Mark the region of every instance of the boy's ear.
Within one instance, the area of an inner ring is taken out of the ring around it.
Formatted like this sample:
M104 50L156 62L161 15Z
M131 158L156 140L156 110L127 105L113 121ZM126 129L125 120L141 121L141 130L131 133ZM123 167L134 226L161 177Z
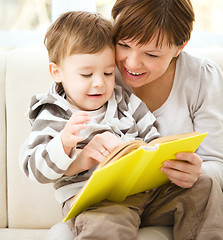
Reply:
M185 41L182 45L178 46L178 49L175 56L176 57L181 53L186 45L187 45L188 41Z
M50 62L49 65L49 71L53 79L56 83L61 83L62 81L62 74L61 70L58 65L52 62Z

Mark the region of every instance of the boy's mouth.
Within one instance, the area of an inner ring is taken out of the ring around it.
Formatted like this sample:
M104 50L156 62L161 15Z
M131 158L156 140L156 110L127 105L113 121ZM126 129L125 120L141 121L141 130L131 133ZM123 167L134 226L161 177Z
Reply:
M88 96L92 97L96 97L104 95L102 94L88 94Z

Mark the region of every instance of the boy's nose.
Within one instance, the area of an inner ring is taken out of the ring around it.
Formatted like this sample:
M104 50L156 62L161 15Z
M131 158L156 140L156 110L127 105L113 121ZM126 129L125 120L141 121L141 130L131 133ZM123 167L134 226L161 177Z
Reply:
M102 76L95 76L94 80L93 78L92 86L95 87L100 87L104 85L104 77Z

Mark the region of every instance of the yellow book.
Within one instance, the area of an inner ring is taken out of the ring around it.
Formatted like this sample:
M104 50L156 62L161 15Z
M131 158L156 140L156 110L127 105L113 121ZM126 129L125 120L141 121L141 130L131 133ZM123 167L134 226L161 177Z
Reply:
M89 179L77 195L73 197L72 205L70 211L63 221L64 222L74 217L87 208L105 199L116 202L123 201L128 196L158 187L169 182L169 180L165 174L161 172L160 168L165 160L172 159L176 159L175 155L179 152L195 152L198 147L205 137L206 137L207 133L200 134L195 132L185 134L168 136L155 139L148 144L140 140L134 140L123 144L108 156L103 163L99 164Z

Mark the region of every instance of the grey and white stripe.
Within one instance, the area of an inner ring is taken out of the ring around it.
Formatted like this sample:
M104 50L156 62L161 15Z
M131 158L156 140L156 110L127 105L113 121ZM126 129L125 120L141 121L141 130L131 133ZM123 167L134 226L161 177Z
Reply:
M28 117L32 125L32 131L27 140L21 148L20 157L21 166L25 174L32 179L41 183L46 183L53 182L56 189L60 189L60 194L64 192L59 188L69 189L64 186L71 184L75 187L76 182L79 190L80 186L80 182L86 181L92 173L93 169L84 172L68 178L63 176L69 166L75 158L76 155L75 148L71 156L67 156L64 152L60 136L61 129L62 130L74 111L78 111L71 106L67 101L64 92L60 95L55 92L55 85L54 83L48 93L44 94L39 94L33 97L31 101L28 113ZM133 94L125 90L125 92L120 86L116 86L113 94L109 101L101 108L95 111L90 111L92 119L87 128L80 133L85 139L75 147L82 148L97 134L105 131L109 131L117 135L125 141L128 141L136 138L140 138L147 142L159 136L158 132L154 126L155 118L140 99ZM61 195L60 201L66 201ZM77 191L73 188L73 195ZM64 193L64 197L70 194Z

